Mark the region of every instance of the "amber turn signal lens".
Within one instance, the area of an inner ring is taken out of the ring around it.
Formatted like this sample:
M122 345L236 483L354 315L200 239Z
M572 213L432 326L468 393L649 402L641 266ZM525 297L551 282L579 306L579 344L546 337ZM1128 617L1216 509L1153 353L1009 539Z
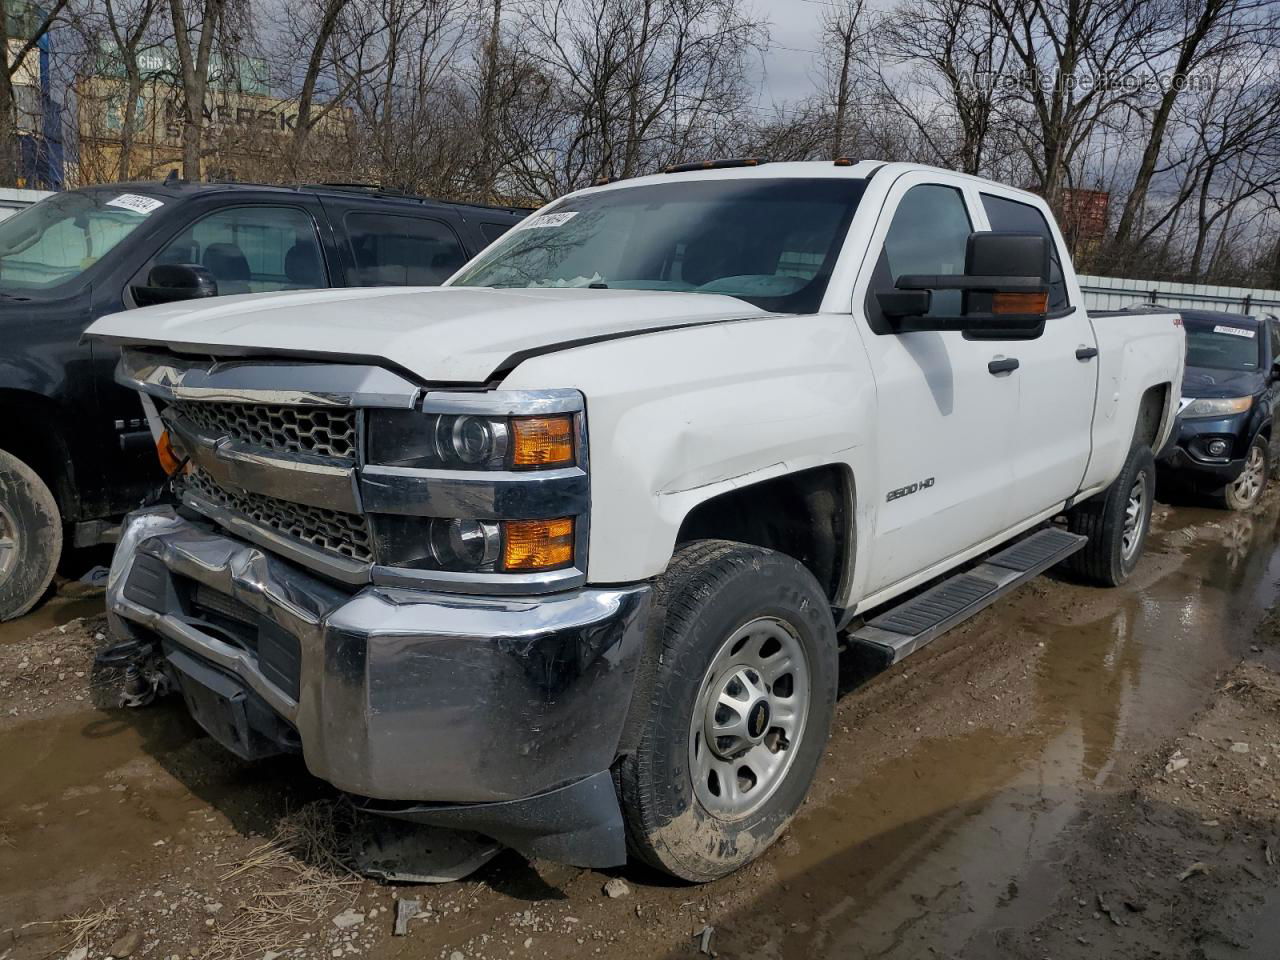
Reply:
M167 430L162 432L156 444L157 454L160 464L166 475L171 476L175 475L184 465L184 459L177 454L173 447L169 432Z
M517 418L512 421L513 428L512 461L515 466L547 466L573 463L574 457L573 426L572 415L549 417Z
M1033 293L1013 292L997 292L993 294L992 309L993 314L1042 314L1047 312L1047 292L1042 291Z
M571 565L574 558L574 539L575 527L573 518L556 518L558 519L509 521L503 523L503 569L510 571L530 571L555 569Z

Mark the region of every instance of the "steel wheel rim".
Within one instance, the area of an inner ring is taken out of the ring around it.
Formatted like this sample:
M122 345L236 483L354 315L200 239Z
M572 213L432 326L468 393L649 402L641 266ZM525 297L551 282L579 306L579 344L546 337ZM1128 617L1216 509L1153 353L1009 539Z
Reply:
M722 820L739 820L752 814L771 798L786 778L804 734L811 687L808 657L795 629L779 618L762 616L735 630L715 654L704 676L690 723L689 754L695 797L708 812Z
M1125 511L1124 523L1122 530L1122 556L1127 561L1136 555L1142 536L1146 512L1149 500L1146 475L1140 474L1131 488Z
M1257 445L1250 447L1245 466L1241 473L1233 483L1233 488L1238 500L1245 504L1252 504L1259 496L1263 487L1264 459L1262 451Z
M0 502L0 583L5 582L11 574L16 565L19 551L17 524L9 510L4 504Z

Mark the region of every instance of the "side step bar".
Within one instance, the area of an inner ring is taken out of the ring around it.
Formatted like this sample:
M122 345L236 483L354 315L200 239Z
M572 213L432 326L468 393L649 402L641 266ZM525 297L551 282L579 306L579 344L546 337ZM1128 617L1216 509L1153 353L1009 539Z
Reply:
M1042 530L991 556L977 567L955 575L871 620L848 635L849 644L863 648L884 660L886 666L895 663L924 646L949 629L976 614L998 599L1082 548L1087 541L1086 537L1055 528Z

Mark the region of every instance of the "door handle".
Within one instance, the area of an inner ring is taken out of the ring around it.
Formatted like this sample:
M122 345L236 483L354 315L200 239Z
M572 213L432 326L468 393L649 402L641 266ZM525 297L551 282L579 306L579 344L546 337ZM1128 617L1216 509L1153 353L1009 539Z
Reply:
M991 360L988 364L988 369L991 374L996 375L1011 372L1019 368L1020 364L1018 359L1014 358L1000 358Z
M1098 351L1096 347L1082 346L1076 349L1075 354L1076 359L1082 361L1087 361L1093 359L1098 355Z

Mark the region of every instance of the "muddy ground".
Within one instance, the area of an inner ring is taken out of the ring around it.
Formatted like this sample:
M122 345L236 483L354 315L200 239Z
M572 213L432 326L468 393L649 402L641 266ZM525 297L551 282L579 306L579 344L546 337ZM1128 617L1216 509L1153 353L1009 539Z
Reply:
M0 626L0 960L99 960L107 955L210 960L317 958L697 957L701 946L724 958L877 957L1280 957L1280 614L1270 614L1280 590L1276 500L1249 516L1162 506L1146 558L1127 588L1103 592L1044 577L897 667L874 676L846 655L836 726L813 793L789 832L760 862L732 877L697 889L672 883L636 867L602 873L501 855L464 882L434 887L382 885L353 876L343 865L351 815L297 760L242 764L205 738L172 700L136 712L115 709L114 677L93 672L90 660L104 633L94 598L59 598L25 620ZM406 937L391 935L398 897L422 902ZM614 877L625 881L625 895L609 898L602 889Z

